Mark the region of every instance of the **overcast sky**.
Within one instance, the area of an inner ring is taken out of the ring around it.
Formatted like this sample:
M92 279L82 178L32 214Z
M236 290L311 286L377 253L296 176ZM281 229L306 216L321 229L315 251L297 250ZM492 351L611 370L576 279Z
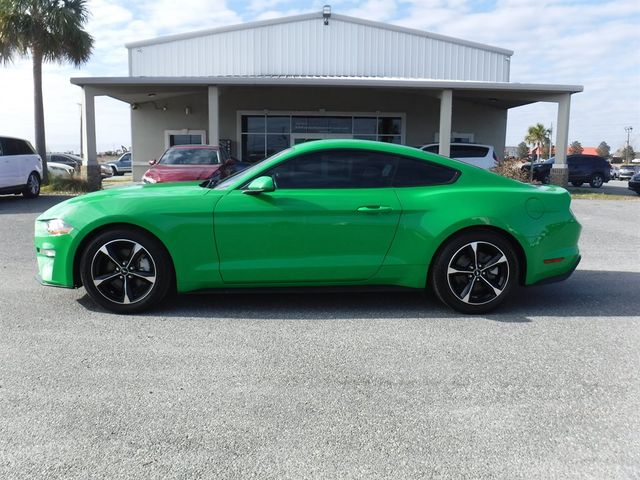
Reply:
M593 0L556 1L506 0L374 0L364 1L342 0L313 1L291 0L137 0L89 0L88 5L92 16L87 28L96 40L94 53L90 61L80 69L52 64L45 65L44 72L45 119L48 151L79 150L80 88L69 84L69 78L79 76L124 76L128 75L125 43L154 37L321 10L323 4L330 3L334 13L342 14L410 27L513 50L511 82L584 85L584 92L573 96L569 141L579 140L583 146L597 146L603 139L615 150L626 142L625 126L634 126L630 141L636 150L640 150L640 0L599 1ZM28 59L0 67L0 134L17 136L33 140L33 98L31 64ZM97 115L98 149L102 151L131 145L128 105L111 99L99 98L96 103ZM522 140L528 126L540 121L547 126L556 122L557 105L543 103L509 110L507 145L515 145Z

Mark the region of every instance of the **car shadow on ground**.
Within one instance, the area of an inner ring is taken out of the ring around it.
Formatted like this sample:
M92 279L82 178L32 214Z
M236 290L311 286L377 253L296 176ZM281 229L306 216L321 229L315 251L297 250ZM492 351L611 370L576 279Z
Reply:
M43 212L57 204L72 197L65 195L41 195L34 199L29 199L25 198L21 195L0 195L0 215L7 214L18 214L39 213Z
M464 317L444 306L431 295L417 292L331 293L245 293L220 294L216 293L177 295L169 299L155 310L141 313L135 316L261 320L320 320L448 318L484 319L508 323L527 323L538 317L638 317L637 300L640 272L624 272L577 270L569 280L559 283L518 289L510 300L500 307L497 312L485 315ZM85 294L77 301L90 311L105 312Z

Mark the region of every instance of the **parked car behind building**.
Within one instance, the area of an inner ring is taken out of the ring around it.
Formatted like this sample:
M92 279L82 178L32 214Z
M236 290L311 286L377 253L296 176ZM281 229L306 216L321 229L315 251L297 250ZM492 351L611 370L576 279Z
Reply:
M486 169L490 169L494 167L498 161L498 157L495 153L493 146L487 145L464 143L451 143L450 148L450 153L449 157L473 165ZM439 144L435 143L422 146L420 149L432 153L438 154Z
M33 198L39 196L42 176L42 160L28 141L21 139L10 137L0 137L0 194L18 194L22 193L26 198Z
M618 178L621 180L629 180L636 173L640 173L640 165L633 165L629 164L620 166L618 174Z
M119 157L117 161L111 162L106 163L111 169L113 175L123 175L126 173L132 173L132 157L131 152L126 152Z
M47 155L47 163L54 162L54 163L67 165L71 167L78 173L81 171L82 162L82 158L72 154L62 153L52 153Z
M610 166L609 162L602 157L594 155L573 154L567 156L568 174L568 180L574 186L578 187L585 183L589 183L592 188L599 188L611 179ZM549 183L551 169L555 162L555 156L541 162L533 163L533 179L545 183ZM531 163L527 163L522 166L523 171L530 172L531 167Z

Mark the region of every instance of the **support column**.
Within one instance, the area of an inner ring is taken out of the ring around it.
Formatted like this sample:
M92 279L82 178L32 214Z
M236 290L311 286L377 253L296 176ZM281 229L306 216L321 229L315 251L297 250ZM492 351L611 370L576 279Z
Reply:
M101 176L100 167L97 161L96 136L95 119L95 99L96 91L91 87L83 86L82 111L82 155L83 159L84 175L89 185L89 191L101 190Z
M208 143L211 145L218 145L220 140L219 131L219 90L217 86L209 86L208 89Z
M557 127L555 162L550 173L550 183L561 186L566 187L568 183L568 167L566 161L566 155L568 144L568 136L570 109L571 94L564 94L558 100Z
M443 90L441 94L440 111L439 140L439 155L449 157L450 155L451 132L452 120L452 90Z

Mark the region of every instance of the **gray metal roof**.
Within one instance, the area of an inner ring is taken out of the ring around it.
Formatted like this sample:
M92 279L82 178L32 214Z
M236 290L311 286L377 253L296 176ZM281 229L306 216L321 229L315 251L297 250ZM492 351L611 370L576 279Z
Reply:
M278 25L314 19L322 18L322 12L314 12L305 14L251 22L190 32L127 43L125 47L131 49L140 47L196 38L213 34L245 30L274 25ZM354 17L332 13L330 20L336 20L408 34L447 42L459 45L491 51L511 56L515 52L511 50L434 33L381 22L372 21Z

